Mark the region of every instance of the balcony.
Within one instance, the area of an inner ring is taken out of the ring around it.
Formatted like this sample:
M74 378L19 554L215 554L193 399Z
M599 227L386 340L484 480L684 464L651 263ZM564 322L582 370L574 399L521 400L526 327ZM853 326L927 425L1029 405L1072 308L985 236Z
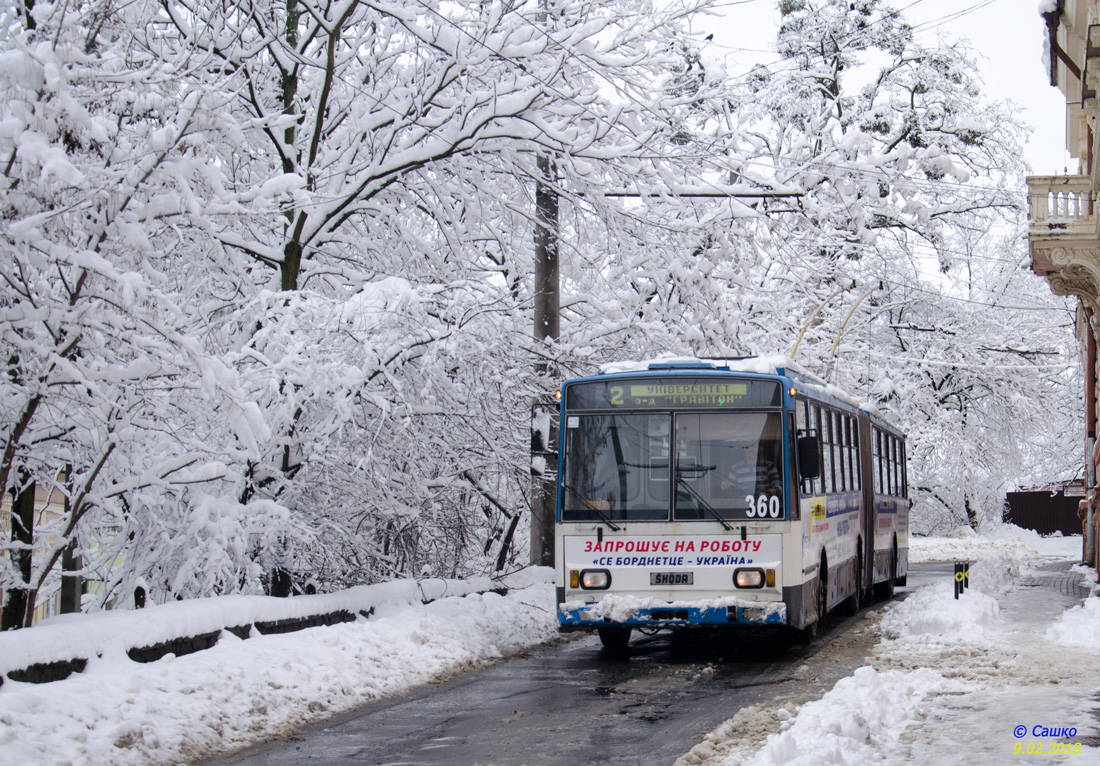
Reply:
M1046 278L1055 294L1078 296L1095 310L1100 308L1100 232L1097 226L1093 189L1090 176L1028 176L1029 234L1032 270L1038 275Z
M1028 176L1030 233L1033 240L1037 237L1060 239L1067 236L1074 237L1086 236L1096 238L1097 232L1090 177L1078 175L1074 176Z

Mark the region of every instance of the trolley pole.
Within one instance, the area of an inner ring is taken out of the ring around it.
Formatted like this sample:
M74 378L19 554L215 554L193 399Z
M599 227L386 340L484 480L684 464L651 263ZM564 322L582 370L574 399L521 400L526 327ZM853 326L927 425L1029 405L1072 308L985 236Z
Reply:
M559 337L560 319L559 267L558 260L559 204L556 188L556 165L548 154L540 154L537 159L538 171L535 192L535 220L534 337L536 348ZM558 402L551 392L537 395L532 405L531 470L532 479L530 552L532 565L554 566L554 527L556 511L555 481L558 469ZM543 358L535 364L536 378L542 380L555 374L552 363Z

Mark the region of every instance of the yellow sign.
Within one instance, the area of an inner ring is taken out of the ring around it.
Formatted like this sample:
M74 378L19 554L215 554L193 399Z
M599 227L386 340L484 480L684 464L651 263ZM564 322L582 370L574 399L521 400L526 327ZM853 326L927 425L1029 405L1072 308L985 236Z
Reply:
M811 513L811 521L821 521L827 518L826 504L822 499L815 502L812 502L810 507Z

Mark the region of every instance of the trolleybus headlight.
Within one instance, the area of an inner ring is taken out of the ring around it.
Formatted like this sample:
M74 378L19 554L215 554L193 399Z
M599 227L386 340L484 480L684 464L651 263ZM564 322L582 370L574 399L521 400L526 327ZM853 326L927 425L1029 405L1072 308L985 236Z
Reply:
M765 578L764 569L737 569L734 574L734 582L737 588L760 588L764 587Z
M611 581L611 576L609 570L582 570L580 574L580 584L583 589L605 589L609 588Z

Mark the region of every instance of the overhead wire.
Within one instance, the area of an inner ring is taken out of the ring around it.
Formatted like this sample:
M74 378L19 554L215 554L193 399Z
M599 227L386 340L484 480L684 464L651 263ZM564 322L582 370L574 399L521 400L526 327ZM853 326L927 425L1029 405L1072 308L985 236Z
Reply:
M994 3L997 0L982 0L982 1L963 9L946 15L937 20L933 20L915 25L913 29L931 29L953 21L980 10Z
M648 105L637 100L626 90L618 90L618 84L612 81L601 71L594 67L586 60L577 56L575 52L554 39L546 30L536 24L534 29L559 48L565 55L602 79L616 87L618 92L629 101L657 118L668 127L675 129L674 125L664 116L657 113ZM544 79L532 73L520 65L520 70L568 102L579 108L597 121L610 129L625 131L624 127L617 122L610 121L603 115L595 113L585 104L562 92ZM499 57L504 61L508 61L503 53L495 50L484 41L475 36L463 27L421 0L417 0L418 4L445 24L457 30L494 55ZM361 95L371 100L375 105L387 110L404 120L408 120L409 116L355 85L344 80L345 84ZM681 154L680 159L694 159L710 165L713 169L726 173L742 170L715 161L713 155L703 154L695 157ZM869 28L918 4L924 0L915 0L899 11L885 14L864 28L850 32L849 39L861 34L866 34ZM628 137L634 142L646 148L656 157L668 157L667 153L654 149L631 132L627 131ZM846 166L821 163L820 166L857 174L870 174L875 171L851 168ZM947 183L962 189L978 189L989 191L987 186L946 182L929 182L933 184ZM429 134L435 133L440 126L422 126L414 117L408 124L421 127ZM911 179L907 183L921 184L920 179ZM798 172L798 168L788 168L792 172ZM363 168L370 162L364 161ZM757 160L755 164L764 166ZM293 204L290 209L299 207ZM747 164L754 164L751 159ZM347 167L341 172L347 172Z
M603 73L568 47L556 40L542 27L535 25L535 29L563 52L565 56L573 60L602 79L617 87L617 91L629 101L654 116L670 128L676 128L666 117L655 112L650 106L639 101L627 90L621 89ZM619 123L610 121L604 116L594 112L585 104L562 92L551 83L519 66L520 70L566 101L576 106L599 122L612 129L625 130ZM507 61L503 53L496 50L461 26L435 9L418 0L422 7L493 54ZM987 186L928 180L928 185L939 190L945 185L957 187L961 190L976 189L992 192L998 191ZM818 163L818 167L828 167L850 173L863 174L878 177L873 170L853 168L829 163ZM352 84L353 89L372 100L375 104L392 112L406 120L408 116ZM737 172L734 168L715 162L711 156L703 155L699 158L721 172ZM663 153L655 150L631 132L627 134L633 142L648 149L655 156L667 156ZM871 25L880 23L893 16L900 15L900 10L876 19ZM993 0L987 0L963 11L970 12L986 5ZM903 179L906 184L921 185L921 179ZM851 33L850 37L868 32L865 28ZM901 10L915 6L923 0L915 0ZM964 12L960 12L943 17L944 22ZM892 179L882 171L877 171L885 181ZM430 133L439 128L420 125ZM728 3L732 5L744 4L755 0L745 0L745 3ZM793 172L798 172L798 168L788 168ZM410 123L419 125L415 119Z
M556 40L541 26L536 25L535 30L556 46L568 57L613 86L617 86L608 76ZM945 185L965 190L996 191L988 186L957 181L907 179L906 183L918 185L925 184L938 190ZM884 14L863 28L850 32L846 41L868 34L871 28L889 18L900 17L903 12L919 4L925 0L915 0L900 9ZM633 104L655 117L669 128L676 129L666 116L659 114L650 106L634 99L628 91L621 91L622 95ZM818 167L829 167L852 174L871 176L877 171L830 163L818 162ZM704 161L709 161L715 169L727 172L738 172L738 169L719 164L707 157ZM433 9L429 9L442 20L476 40L465 30ZM772 169L778 169L774 165L766 166L759 160L749 160L744 164L749 165L755 164ZM985 0L969 10L973 10L988 4L994 0ZM883 171L878 171L886 181L891 179ZM798 62L791 62L792 71L798 67ZM798 172L801 168L784 168L792 172ZM960 14L950 14L940 18L947 19ZM599 117L583 106L577 104L594 116ZM416 0L423 7L428 8L422 0ZM653 149L655 155L661 154ZM749 73L741 77L748 77ZM550 85L540 80L545 85Z
M619 84L613 81L605 74L557 40L540 25L536 24L534 30L560 49L563 54L611 85L632 104L655 117L666 126L672 129L677 129L667 117L654 111L652 107L637 100L628 91L619 89ZM429 5L423 0L416 0L418 5L489 51L506 60L502 53L494 50L485 42L474 36L470 32ZM866 26L849 33L844 42L855 39L860 35L868 34L872 27L892 17L900 17L901 13L924 0L915 0L900 10L892 9ZM593 112L585 105L560 92L556 87L527 71L522 70L541 84L580 108L596 119L607 121L604 117ZM709 156L703 160L710 163L715 170L726 172L740 172L738 168L729 167L716 162ZM610 124L614 129L625 130L617 121ZM628 137L636 141L637 137L628 131ZM663 156L643 142L657 156ZM792 66L797 67L797 62L792 62Z

